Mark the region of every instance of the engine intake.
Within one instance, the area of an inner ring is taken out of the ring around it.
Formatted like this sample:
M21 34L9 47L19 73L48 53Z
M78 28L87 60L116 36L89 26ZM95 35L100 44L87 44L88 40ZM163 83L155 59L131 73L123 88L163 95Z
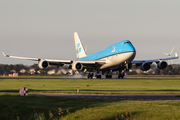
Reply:
M151 67L149 63L143 63L140 67L140 68L142 71L146 71L150 69Z
M72 68L72 70L77 71L79 71L83 69L83 65L80 63L75 63L77 62L73 63Z
M165 69L167 66L168 65L167 62L163 61L162 61L158 63L157 66L159 69Z
M49 62L42 60L41 60L38 65L40 69L44 69L49 67Z

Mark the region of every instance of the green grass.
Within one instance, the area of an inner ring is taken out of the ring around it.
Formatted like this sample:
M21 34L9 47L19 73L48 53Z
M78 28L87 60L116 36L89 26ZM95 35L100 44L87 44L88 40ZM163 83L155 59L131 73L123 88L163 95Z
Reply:
M123 101L103 100L81 99L75 99L55 97L41 96L32 95L26 96L19 96L18 94L4 93L0 93L0 120L146 120L150 119L157 120L167 119L176 120L180 119L180 101ZM2 77L0 79L0 92L18 92L20 87L28 87L30 92L47 92L70 93L76 93L77 87L78 85L80 88L80 93L97 93L112 94L119 93L126 94L124 93L161 94L170 94L168 93L176 94L180 94L180 77L176 76L168 76L164 77L160 76L153 77L153 76L130 76L126 79L61 79L57 78L41 79L41 77L31 79L27 77L24 78L20 77L14 79L10 79Z
M80 89L80 93L85 94L137 94L180 94L180 77L170 77L172 76L166 77L162 77L158 76L154 77L130 76L128 78L124 79L62 79L58 78L40 79L42 78L37 79L35 78L31 79L27 77L28 78L18 78L12 79L2 78L1 76L0 83L0 92L7 92L5 91L12 92L17 92L19 91L19 87L28 87L30 93L31 92L44 92L65 93L76 93L78 85Z
M0 76L0 79L13 79L20 78L29 79L34 78L32 79L37 78L60 78L60 76L54 76L48 75L50 76L46 75L29 75L31 76L24 75L20 75L22 76L14 77L4 76ZM64 77L65 77L65 76L64 75Z
M56 97L38 96L33 95L25 96L18 96L18 94L0 94L0 119L3 120L60 120L115 120L149 120L147 119L154 120L163 120L167 119L176 120L180 119L180 101L123 101L103 100L73 99Z

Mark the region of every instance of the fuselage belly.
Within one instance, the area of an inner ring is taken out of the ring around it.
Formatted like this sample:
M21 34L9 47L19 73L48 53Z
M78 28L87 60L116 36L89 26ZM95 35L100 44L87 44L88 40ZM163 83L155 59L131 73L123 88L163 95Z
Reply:
M126 63L124 62L129 63L135 58L136 52L127 52L129 53L124 53L111 56L103 59L104 60L106 60L106 64L105 64L100 67L100 69L104 69L110 67L116 66Z

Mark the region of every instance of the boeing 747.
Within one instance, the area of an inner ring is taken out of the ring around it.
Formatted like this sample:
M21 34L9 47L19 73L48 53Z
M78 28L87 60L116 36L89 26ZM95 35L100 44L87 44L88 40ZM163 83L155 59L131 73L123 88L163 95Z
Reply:
M141 70L143 71L147 71L151 68L151 64L154 62L158 64L157 65L158 69L164 69L166 68L168 64L165 60L178 59L178 57L179 57L177 53L175 53L175 57L171 57L158 59L148 60L134 60L135 56L136 56L136 52L135 48L129 40L125 40L120 42L115 43L103 50L90 55L87 55L85 51L77 33L75 31L74 36L76 53L77 59L75 60L60 60L46 59L36 58L22 57L6 55L3 51L2 54L6 57L31 60L38 61L38 64L39 68L44 69L49 67L49 65L53 65L58 66L56 67L62 66L65 64L69 64L73 72L77 71L82 72L86 71L87 73L88 71L87 77L89 78L93 78L95 72L96 74L96 78L101 78L101 74L102 75L106 74L105 78L112 78L112 71L119 71L119 72L118 78L124 78L125 74L125 72L132 68L132 64L134 64L139 65Z

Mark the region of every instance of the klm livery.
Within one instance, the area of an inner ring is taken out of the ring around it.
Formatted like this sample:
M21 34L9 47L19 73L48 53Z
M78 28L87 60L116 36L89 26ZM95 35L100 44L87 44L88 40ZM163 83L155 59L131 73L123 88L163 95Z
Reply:
M58 66L56 67L62 66L65 64L69 64L71 69L72 69L74 73L75 71L84 72L88 72L87 77L89 78L93 78L95 72L95 77L97 78L101 78L101 75L107 74L104 76L107 78L112 78L112 71L119 71L118 79L119 78L124 78L125 72L131 69L132 64L135 64L140 66L141 70L146 71L150 69L151 67L150 65L154 62L156 62L159 69L164 69L167 67L167 63L165 60L177 59L178 57L177 53L175 53L175 57L170 57L161 59L147 60L132 60L135 58L136 52L135 48L129 40L125 40L111 45L105 49L103 50L90 55L87 55L85 51L77 33L75 31L74 36L76 53L77 59L75 60L58 60L46 59L36 58L22 57L6 55L3 51L4 56L14 58L32 60L38 61L39 68L44 69L49 67L49 65L53 65Z

